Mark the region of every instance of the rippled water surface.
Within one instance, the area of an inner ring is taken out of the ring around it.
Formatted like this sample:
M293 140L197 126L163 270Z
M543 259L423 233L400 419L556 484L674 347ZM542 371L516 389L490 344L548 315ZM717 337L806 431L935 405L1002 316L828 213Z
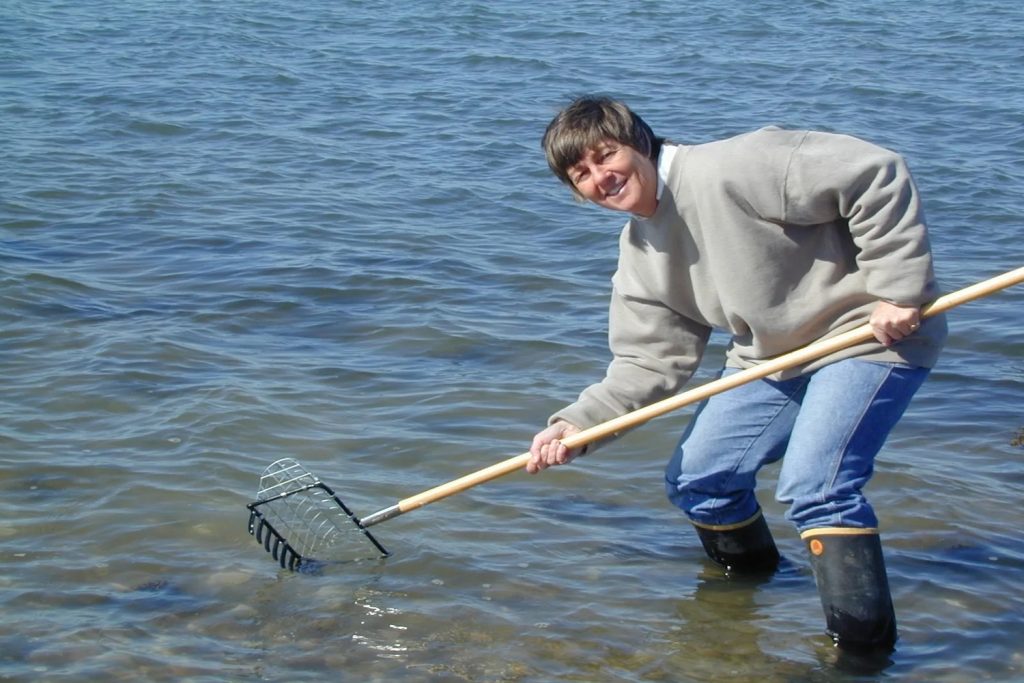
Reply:
M394 556L306 575L283 572L246 532L247 510L264 467L281 456L296 458L331 484L360 515L520 452L546 417L604 371L605 309L621 218L575 204L547 172L537 144L544 125L569 95L598 90L626 98L661 134L692 143L772 124L853 132L906 154L925 197L940 278L948 291L1024 264L1021 240L1024 166L1024 8L1011 2L693 2L309 2L301 3L4 1L0 15L0 680L670 681L1017 680L1024 675L1024 343L1021 287L956 310L944 358L884 450L870 492L881 515L902 640L887 669L867 675L843 665L823 633L820 606L800 543L771 499L774 470L762 476L762 499L788 564L761 585L728 581L706 561L694 534L662 497L661 469L689 411L658 419L587 460L533 479L516 473L374 528ZM722 358L719 339L700 374L706 379Z

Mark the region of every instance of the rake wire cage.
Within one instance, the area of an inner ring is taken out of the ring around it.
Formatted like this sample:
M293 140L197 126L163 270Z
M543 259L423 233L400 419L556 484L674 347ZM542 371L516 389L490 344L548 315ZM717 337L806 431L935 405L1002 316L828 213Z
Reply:
M353 561L367 558L365 541L369 541L379 558L390 554L367 529L330 487L291 458L284 458L270 465L261 477L257 500L247 505L249 512L248 531L283 568L299 572L314 563ZM363 540L353 539L353 535L359 535Z

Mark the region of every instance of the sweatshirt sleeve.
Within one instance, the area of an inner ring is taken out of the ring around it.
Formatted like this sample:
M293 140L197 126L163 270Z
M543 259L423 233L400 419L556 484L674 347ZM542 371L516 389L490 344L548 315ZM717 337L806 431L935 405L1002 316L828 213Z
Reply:
M785 175L783 221L811 226L845 220L858 251L856 260L865 277L868 293L877 298L899 304L920 305L937 297L929 241L919 194L904 158L890 151L851 136L808 131L794 150Z
M711 331L709 327L696 323L655 301L624 295L614 288L609 313L609 345L613 355L604 379L584 390L576 402L552 416L549 421L564 420L581 428L586 429L677 393L689 379L698 366Z

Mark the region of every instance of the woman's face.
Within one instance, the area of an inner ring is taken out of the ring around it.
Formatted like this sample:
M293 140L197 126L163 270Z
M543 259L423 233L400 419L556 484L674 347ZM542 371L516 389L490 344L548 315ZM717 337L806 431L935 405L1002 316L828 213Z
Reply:
M610 140L606 140L589 149L577 163L568 169L568 176L576 189L585 199L605 208L632 213L649 218L657 208L657 175L653 162L632 147Z

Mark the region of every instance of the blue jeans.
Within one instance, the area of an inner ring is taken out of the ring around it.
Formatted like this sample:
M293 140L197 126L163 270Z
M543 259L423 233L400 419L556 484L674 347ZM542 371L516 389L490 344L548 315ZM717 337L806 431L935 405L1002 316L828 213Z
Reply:
M709 398L699 407L666 469L667 497L693 521L704 526L732 525L751 519L760 509L754 493L757 473L762 466L783 459L776 494L779 502L789 505L786 517L800 532L823 527L877 528L877 516L861 491L872 475L875 456L928 374L929 369L851 359L833 363L809 374L783 381L758 380ZM722 375L738 372L728 367Z

